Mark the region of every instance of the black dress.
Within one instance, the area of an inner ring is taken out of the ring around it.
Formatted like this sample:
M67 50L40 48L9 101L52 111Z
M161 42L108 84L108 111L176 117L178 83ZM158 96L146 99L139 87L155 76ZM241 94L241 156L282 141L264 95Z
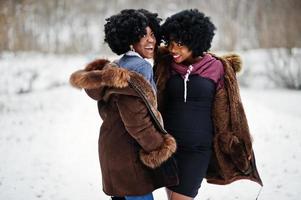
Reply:
M184 103L184 84L183 79L179 74L171 76L166 85L167 95L167 101L166 109L163 114L164 124L168 132L174 136L177 142L178 147L175 156L178 164L180 184L169 188L170 190L194 198L197 194L208 167L212 151L213 129L213 124L211 114L216 85L211 79L206 78L196 75L189 76L189 80L187 83L187 101Z

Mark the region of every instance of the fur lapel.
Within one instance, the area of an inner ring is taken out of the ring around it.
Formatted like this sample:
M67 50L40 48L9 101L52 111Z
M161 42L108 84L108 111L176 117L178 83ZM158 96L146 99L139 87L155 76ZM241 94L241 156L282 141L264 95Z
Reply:
M128 81L130 78L129 72L126 70L122 68L118 68L114 63L110 63L109 61L105 60L97 60L87 65L85 69L83 70L79 70L75 72L71 75L70 80L71 85L77 88L84 89L94 89L106 86L111 87L120 88L124 88L128 86Z

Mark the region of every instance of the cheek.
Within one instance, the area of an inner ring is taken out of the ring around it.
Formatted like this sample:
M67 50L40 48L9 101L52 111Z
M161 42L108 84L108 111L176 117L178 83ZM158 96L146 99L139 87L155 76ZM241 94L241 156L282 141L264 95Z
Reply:
M153 43L156 44L156 42L157 42L155 37L153 37Z
M192 52L188 50L185 51L186 58L188 58L192 57Z
M135 51L139 53L141 53L141 52L143 49L140 41L139 43L138 43L135 45L134 46Z
M186 58L187 56L188 58L188 51L186 49L182 49L181 51L181 55Z

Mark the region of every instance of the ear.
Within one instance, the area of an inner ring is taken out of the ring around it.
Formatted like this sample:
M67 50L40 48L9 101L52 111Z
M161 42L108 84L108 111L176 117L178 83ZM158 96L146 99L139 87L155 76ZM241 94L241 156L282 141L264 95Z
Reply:
M130 45L130 50L134 52L136 52L133 45Z

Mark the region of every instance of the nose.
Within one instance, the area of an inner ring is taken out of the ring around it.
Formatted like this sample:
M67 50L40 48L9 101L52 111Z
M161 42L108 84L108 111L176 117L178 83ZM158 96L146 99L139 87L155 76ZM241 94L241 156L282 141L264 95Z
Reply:
M171 53L175 53L176 51L175 45L172 43L168 45L168 51Z
M154 37L152 36L148 36L147 39L148 42L152 43L156 41Z

